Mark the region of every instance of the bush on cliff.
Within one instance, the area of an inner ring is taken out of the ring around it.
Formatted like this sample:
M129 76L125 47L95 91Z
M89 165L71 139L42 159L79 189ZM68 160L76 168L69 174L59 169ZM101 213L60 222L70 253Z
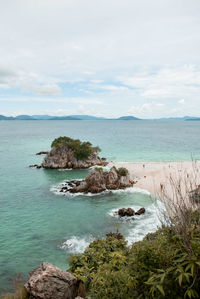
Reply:
M123 167L121 167L117 169L117 173L121 176L125 176L129 174L127 173L129 173L127 169Z
M200 223L199 216L199 211L194 212L194 221L192 221L188 230L190 233L188 245L183 239L180 234L177 234L172 226L164 227L160 229L155 233L147 235L142 241L134 243L132 246L127 246L125 239L118 239L111 235L104 240L99 239L91 243L84 253L71 256L70 265L70 269L77 278L83 282L88 293L94 298L166 298L200 298L200 230L196 220Z
M51 147L60 147L65 145L66 146L70 149L74 151L75 158L78 160L85 160L94 152L99 152L101 148L97 147L93 147L91 143L89 142L82 142L78 139L73 139L69 137L63 136L65 137L61 137L57 138L52 142Z

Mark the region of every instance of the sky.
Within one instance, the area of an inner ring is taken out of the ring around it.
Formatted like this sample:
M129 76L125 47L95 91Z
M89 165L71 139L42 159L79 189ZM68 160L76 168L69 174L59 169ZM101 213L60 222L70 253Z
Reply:
M65 115L86 114L108 117L118 117L124 115L131 115L143 118L170 117L189 115L194 116L200 116L200 0L194 0L24 0L8 0L0 2L0 114L6 115L33 114Z

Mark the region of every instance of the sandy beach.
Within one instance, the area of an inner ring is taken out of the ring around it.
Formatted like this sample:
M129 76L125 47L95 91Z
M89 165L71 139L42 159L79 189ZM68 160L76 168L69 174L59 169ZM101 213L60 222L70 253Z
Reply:
M134 178L137 182L135 186L149 191L153 196L161 196L163 190L164 188L166 194L171 197L173 196L173 190L170 183L170 177L175 181L180 181L184 190L185 186L185 182L193 181L194 175L197 174L196 180L196 184L200 184L197 168L200 168L200 161L196 162L188 161L183 162L110 162L108 166L124 167L128 169L130 173Z

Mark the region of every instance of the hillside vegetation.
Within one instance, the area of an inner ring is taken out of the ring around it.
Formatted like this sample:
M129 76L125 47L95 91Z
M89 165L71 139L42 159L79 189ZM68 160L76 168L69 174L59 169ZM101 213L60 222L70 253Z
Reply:
M88 294L93 298L105 298L109 299L117 298L121 299L130 298L168 298L172 299L187 298L200 298L200 215L198 210L190 214L193 219L186 232L182 232L183 235L177 233L173 226L164 226L155 233L149 234L142 241L134 243L129 248L124 238L118 238L118 234L114 235L108 235L105 240L99 239L91 243L84 253L71 256L70 265L70 270L78 279L82 281Z
M69 137L63 136L65 137L61 137L57 138L52 142L51 147L57 147L66 146L70 149L74 151L74 154L77 160L86 160L92 153L101 151L99 147L93 147L91 143L87 141L88 142L82 142L78 139L73 139Z

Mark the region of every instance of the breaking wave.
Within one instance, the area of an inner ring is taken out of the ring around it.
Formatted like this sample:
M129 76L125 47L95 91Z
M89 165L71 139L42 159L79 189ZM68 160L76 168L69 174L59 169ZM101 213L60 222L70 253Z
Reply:
M87 196L97 196L106 194L111 193L115 194L126 193L142 193L147 195L151 195L152 194L148 191L147 190L136 187L129 187L125 189L112 190L108 189L99 193L96 194L92 193L85 193L81 192L75 193L65 192L61 192L62 187L66 187L70 188L70 184L69 186L70 180L68 181L64 180L66 181L64 181L57 185L53 185L50 189L50 191L54 193L56 195L65 196L69 196L73 197L82 195ZM76 181L80 181L83 179L76 179Z
M79 253L83 252L86 248L94 239L95 238L89 237L81 238L74 236L73 236L69 239L68 239L62 243L59 247L59 248L67 251L71 253Z

